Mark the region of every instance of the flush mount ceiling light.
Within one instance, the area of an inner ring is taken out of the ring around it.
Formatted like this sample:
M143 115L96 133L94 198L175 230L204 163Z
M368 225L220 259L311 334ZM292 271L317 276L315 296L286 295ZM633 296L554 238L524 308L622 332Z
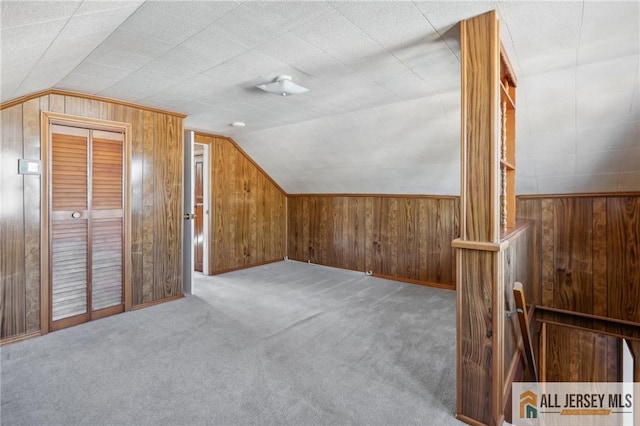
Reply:
M235 128L244 128L245 126L245 122L237 121L235 121L231 123L231 126Z
M285 96L304 93L310 90L298 85L292 82L292 77L287 75L281 75L276 78L273 82L269 83L261 84L256 87L260 89L267 92L280 95Z

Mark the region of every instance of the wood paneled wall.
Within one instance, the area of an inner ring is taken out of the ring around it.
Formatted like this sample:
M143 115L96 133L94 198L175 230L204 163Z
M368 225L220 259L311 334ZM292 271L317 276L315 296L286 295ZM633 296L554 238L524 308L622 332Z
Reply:
M541 260L538 272L541 278L538 303L544 306L623 320L640 324L640 195L617 196L611 195L547 197L519 197L518 204L519 216L535 220L537 238L541 241L536 254Z
M290 259L359 271L371 271L377 275L419 283L434 284L450 288L455 288L455 270L454 253L450 242L458 236L459 202L458 197L398 196L372 195L290 195L288 199L288 255Z
M515 312L516 308L513 292L513 286L516 281L522 283L525 294L526 304L530 305L534 301L533 290L537 281L534 255L536 246L535 235L535 226L534 222L530 222L510 239L508 247L503 251L501 264L503 269L502 275L505 301L505 307L507 311ZM503 339L504 361L504 376L506 381L515 372L511 370L518 367L518 361L514 358L522 358L524 354L518 350L518 345L521 338L520 328L517 315L515 314L505 321ZM508 390L512 389L509 382Z
M285 193L230 139L218 136L196 133L195 142L210 145L210 164L211 184L209 225L210 235L209 266L212 274L284 259L286 252L286 213L287 199Z
M1 279L0 304L0 339L5 339L40 330L40 233L41 226L40 175L17 175L18 158L41 159L40 111L48 111L132 124L132 152L130 182L132 251L131 260L132 304L138 305L182 294L182 259L181 255L182 221L182 162L183 116L126 104L55 91L49 91L2 106L1 115L2 119L0 184L0 275Z
M546 350L542 361L541 380L552 382L616 382L620 380L620 348L621 340L615 337L559 325L551 324L546 324L546 330L542 337L545 341Z

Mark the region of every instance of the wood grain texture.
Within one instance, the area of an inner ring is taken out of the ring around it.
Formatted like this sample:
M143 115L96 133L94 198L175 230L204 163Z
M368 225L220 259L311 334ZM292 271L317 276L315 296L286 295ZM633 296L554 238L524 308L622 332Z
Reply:
M59 94L49 94L49 107L48 111L60 113L66 113L65 106L67 97Z
M132 289L132 305L144 303L143 290L144 286L143 273L143 214L144 184L143 180L144 166L144 116L141 110L111 103L109 107L109 118L114 121L132 123L131 146L131 156L129 176L129 184L131 216L131 282L135 284Z
M108 119L109 105L105 102L99 100L77 97L65 96L65 114L102 119Z
M560 199L554 201L554 271L555 275L554 296L554 305L559 308L589 313L593 313L592 249L592 204L590 199Z
M40 241L40 224L41 212L40 197L36 196L40 191L41 179L40 175L24 175L24 193L31 195L24 197L24 216L25 226L24 233L25 255L25 294L26 316L26 332L32 332L40 330ZM49 101L47 97L31 99L23 104L23 157L29 159L40 159L40 128L39 111L43 100Z
M464 107L463 120L462 148L464 175L469 177L462 182L464 195L461 201L466 204L462 235L464 240L497 242L499 235L499 214L497 197L499 193L497 176L498 166L497 150L499 141L496 131L497 125L499 73L498 31L495 10L465 21L461 33L461 61L465 83L462 94Z
M639 273L640 243L640 196L622 196L615 194L605 197L600 194L594 197L585 196L575 197L524 197L519 200L518 211L524 217L536 221L537 231L542 243L539 250L541 257L540 304L544 306L600 315L606 317L640 323L640 277Z
M155 125L154 180L154 292L160 299L181 294L182 290L182 196L183 156L182 141L183 133L182 120L169 116L155 113Z
M629 348L634 358L634 367L633 378L634 382L640 382L640 341L628 341Z
M236 144L228 138L200 133L195 133L195 143L205 143L209 145L211 158L210 169L211 180L210 191L211 208L210 245L209 257L210 273L214 274L282 259L286 254L287 238L286 231L288 218L286 212L287 200L285 195L260 168L256 166ZM296 249L302 254L302 246ZM289 226L296 226L290 222Z
M593 313L597 315L606 316L608 311L607 272L607 200L604 198L593 198L592 203L593 218L592 227L593 245L592 249L593 263L592 267L593 271Z
M533 280L530 286L531 294L526 294L527 300L536 304L540 304L542 299L541 291L542 263L542 207L541 203L526 199L522 200L517 198L516 210L519 218L524 219L531 220L533 223L531 250L533 251L531 260L533 271Z
M457 220L456 199L451 198L384 196L359 196L297 195L288 197L288 255L291 259L358 271L371 271L377 275L425 283L443 284L453 289L454 254L450 242L457 237L455 226Z
M612 198L607 200L607 271L609 280L608 285L608 310L609 316L629 321L640 323L640 197L634 198Z
M182 205L170 203L171 212L162 212L154 208L156 187L160 180L165 183L166 170L162 169L163 179L156 179L154 175L154 155L181 158L182 149L182 116L122 103L54 91L27 98L10 106L2 105L2 138L9 137L15 142L16 154L4 155L13 146L3 140L1 146L3 162L0 172L2 183L2 209L9 204L3 201L12 198L19 200L19 209L13 210L22 222L20 226L13 226L12 220L6 220L3 212L2 225L11 228L11 232L2 229L2 241L11 241L11 254L21 253L17 259L5 255L4 246L1 253L3 293L0 303L1 339L13 338L40 329L40 229L40 198L34 195L40 192L40 176L20 176L15 173L18 158L40 159L40 111L48 111L128 123L132 124L131 188L131 230L132 240L131 261L132 269L133 305L158 300L163 296L155 293L154 270L157 262L165 263L165 258L159 251L154 258L154 242L157 238L154 223L156 215L173 218L173 234L180 234ZM176 277L181 277L181 273L175 273L176 269L181 267L181 259L176 263L175 251L180 249L180 236L173 235L165 243L173 252L170 263ZM170 116L171 120L160 120L170 129L158 134L171 135L169 145L157 141L155 114ZM177 175L171 186L160 190L171 195L180 194L182 190L181 175ZM174 279L170 292L181 291L181 283ZM14 271L17 262L25 265ZM13 301L8 304L4 303L5 299Z
M541 300L542 304L548 306L554 306L554 284L555 279L554 266L554 215L553 202L550 200L543 200L541 204L542 250L542 265Z
M463 388L463 396L458 401L458 411L466 416L486 424L493 424L492 417L492 406L487 402L493 400L494 379L493 374L493 359L494 355L493 340L493 301L491 285L479 285L479 283L493 283L496 278L493 272L493 265L495 253L470 250L459 250L458 255L461 268L458 280L459 302L466 308L459 312L459 340L460 349L458 386ZM503 384L498 384L500 391Z
M154 127L155 114L146 110L143 114L143 130L142 143L143 147L142 182L142 264L142 302L145 303L156 300L154 280L155 250L154 242L155 200L155 194L154 190L155 182L154 176L155 164L155 125Z
M619 346L617 338L587 331L547 323L546 340L546 349L545 353L547 370L542 380L553 382L618 382L620 373L619 368Z
M535 280L534 243L536 229L535 222L530 222L526 229L509 240L509 246L501 253L502 257L501 265L503 269L503 283L505 303L505 310L514 312L516 308L513 292L513 284L517 281L522 283L526 302L529 307L533 301L533 288L536 284ZM518 342L522 339L517 315L513 315L510 319L505 319L503 347L504 352L504 377L508 377L511 373L510 369L514 363L514 358L519 358L523 356L518 350Z
M17 174L18 159L22 158L23 146L23 105L17 105L1 111L1 120L2 128L0 144L0 156L2 163L0 170L0 197L1 201L0 206L0 272L1 276L0 287L0 339L27 332L26 322L25 299L25 262L24 211L24 186L22 176Z

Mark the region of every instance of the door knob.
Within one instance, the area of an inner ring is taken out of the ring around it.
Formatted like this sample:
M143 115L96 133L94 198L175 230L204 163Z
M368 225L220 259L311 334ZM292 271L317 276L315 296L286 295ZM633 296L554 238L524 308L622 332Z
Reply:
M75 211L70 215L75 219L80 218L81 214L80 212L76 211Z

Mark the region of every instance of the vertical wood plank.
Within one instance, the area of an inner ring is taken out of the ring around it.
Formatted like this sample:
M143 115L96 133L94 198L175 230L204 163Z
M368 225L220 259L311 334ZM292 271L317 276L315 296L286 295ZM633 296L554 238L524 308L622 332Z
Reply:
M392 197L389 201L389 242L389 275L398 276L398 200Z
M155 172L155 114L146 110L143 114L143 132L142 139L143 147L142 182L143 188L142 227L143 231L142 242L142 250L143 302L149 302L155 300L154 271L155 252L154 241L155 219L154 209L155 203L155 194L154 190L155 182L154 176Z
M554 209L553 200L542 200L541 212L542 216L542 304L546 306L554 306L554 284L555 280L554 259Z
M465 21L465 29L461 35L461 42L464 46L463 63L463 74L466 80L465 90L463 94L465 106L463 116L463 164L466 176L473 177L462 181L466 216L464 222L464 236L466 240L497 242L499 235L499 217L497 197L498 186L497 171L499 167L496 147L499 146L498 135L492 123L496 123L498 87L499 78L498 31L494 12L490 12Z
M539 305L542 301L542 288L541 284L542 270L542 201L538 199L523 200L518 199L516 210L520 218L527 219L534 221L535 225L533 236L532 246L533 254L532 261L534 265L533 285L531 301Z
M373 231L373 197L365 197L365 266L365 271L372 271L373 267L373 251L374 249L373 244L374 240Z
M65 114L102 119L108 119L109 109L109 105L105 102L97 100L70 96L65 96Z
M182 219L180 215L182 195L182 150L181 141L182 129L173 117L164 114L156 113L155 122L155 136L156 148L154 158L155 177L154 182L154 197L155 201L154 210L154 279L155 291L160 299L182 293L182 258L181 253L182 238L181 229Z
M546 324L546 380L550 382L617 382L619 374L619 349L618 338L558 325Z
M592 201L588 199L559 199L554 201L554 229L555 243L554 266L555 270L554 279L554 306L558 308L593 314L592 247Z
M0 242L0 339L20 334L26 332L25 291L25 272L24 209L23 198L24 190L23 177L17 173L18 158L22 158L23 150L23 105L21 104L0 111L2 127L0 149L0 176L2 183L0 187L0 233L1 237Z
M597 315L607 316L608 312L607 275L607 259L608 255L607 250L607 202L606 198L594 198L592 207L593 213L593 275L593 313Z
M619 198L609 198L607 205L607 257L608 289L608 313L611 317L640 323L640 197L621 197Z
M460 197L456 197L451 205L453 206L452 219L453 223L453 227L451 237L451 241L461 237L461 233L460 229L461 213L461 203ZM453 286L455 290L457 284L457 275L458 271L456 258L457 254L455 250L451 249L452 259L452 274L451 272Z
M490 283L494 281L493 270L493 253L471 250L461 250L458 254L461 258L461 275L458 282L463 306L468 308L459 312L461 325L460 330L463 359L460 359L462 372L460 379L462 388L467 396L458 402L461 409L465 415L475 419L482 419L489 425L491 417L491 404L478 404L477 401L491 401L493 381L492 374L493 360L492 335L493 331L492 316L492 291L490 286L481 286L477 283Z
M38 331L40 327L40 223L41 214L40 197L34 195L40 193L41 177L37 175L24 175L23 178L25 195L24 202L25 285L26 332ZM29 159L41 159L40 148L40 98L35 98L23 103L23 157Z
M49 111L54 112L61 113L65 113L65 104L66 96L62 95L55 94L51 94L50 96L49 94Z
M428 224L428 204L430 200L426 199L420 199L418 202L418 230L419 234L418 243L418 279L422 281L428 281L428 271L431 264L429 258L430 252L428 248L428 241L434 237L431 233Z

